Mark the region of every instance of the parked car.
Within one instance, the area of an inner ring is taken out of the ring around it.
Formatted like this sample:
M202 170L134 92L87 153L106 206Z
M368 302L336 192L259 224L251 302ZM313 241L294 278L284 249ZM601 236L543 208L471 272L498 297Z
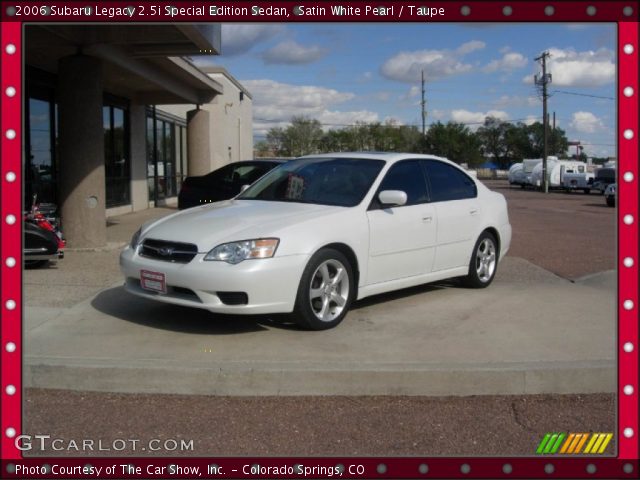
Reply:
M613 183L607 186L604 193L606 204L610 207L615 207L616 202L615 198L616 194L616 185L617 184Z
M189 177L184 180L178 196L178 209L184 209L228 199L236 196L244 185L249 185L269 171L285 161L278 159L270 159L268 160L256 160L235 162L224 166L206 175Z
M320 330L333 327L342 321L353 302L372 295L459 276L465 284L474 288L486 288L494 279L499 261L509 249L511 236L506 200L502 194L491 191L453 162L429 155L366 153L340 153L304 157L280 165L233 199L179 212L144 225L136 232L119 257L127 291L157 301L205 309L218 313L263 314L293 312L293 319L304 328Z
M607 187L611 184L616 182L616 168L601 168L596 171L593 185L593 189L598 191L602 194L604 194Z

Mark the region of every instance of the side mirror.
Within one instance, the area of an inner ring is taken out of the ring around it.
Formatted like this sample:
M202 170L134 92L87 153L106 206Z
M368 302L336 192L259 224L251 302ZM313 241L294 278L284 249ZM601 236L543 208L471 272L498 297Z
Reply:
M385 208L405 205L407 202L407 195L404 191L394 190L387 190L381 191L378 195L378 199L384 209Z
M244 185L243 184L240 190L240 193L242 193L250 187L249 183Z

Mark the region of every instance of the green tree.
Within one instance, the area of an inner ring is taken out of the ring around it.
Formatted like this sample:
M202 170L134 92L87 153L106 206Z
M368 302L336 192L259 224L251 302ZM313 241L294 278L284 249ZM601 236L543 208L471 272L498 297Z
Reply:
M497 164L499 168L506 168L509 163L509 154L507 144L507 138L510 124L495 117L490 116L485 118L484 124L477 130L477 135L481 143L481 150L485 157L489 158Z
M276 155L281 156L288 156L289 154L285 152L285 132L283 128L279 127L270 128L267 134L266 140L270 148Z
M271 147L269 143L265 140L263 140L256 142L254 146L254 150L258 158L270 156L271 151Z
M568 141L564 130L558 127L554 129L549 128L548 133L548 155L554 155L560 157L562 157L566 155L568 148ZM532 158L541 158L544 153L544 145L543 140L544 128L542 122L536 122L527 127L528 135L531 147Z
M302 116L297 117L293 117L291 121L291 125L287 127L284 133L284 139L285 149L289 156L300 156L319 152L319 148L323 133L320 122L316 119L312 119Z
M451 122L444 124L438 122L430 126L424 139L424 152L445 157L457 163L467 163L470 167L479 165L484 161L480 150L481 144L477 135L469 130L469 128L463 124Z

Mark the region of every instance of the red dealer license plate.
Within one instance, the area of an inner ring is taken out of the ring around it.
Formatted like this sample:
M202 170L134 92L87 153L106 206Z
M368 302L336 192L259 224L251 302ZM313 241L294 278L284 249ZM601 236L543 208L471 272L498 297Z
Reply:
M165 274L163 273L144 270L140 270L140 275L141 287L144 289L165 294L167 293L166 283L165 278Z

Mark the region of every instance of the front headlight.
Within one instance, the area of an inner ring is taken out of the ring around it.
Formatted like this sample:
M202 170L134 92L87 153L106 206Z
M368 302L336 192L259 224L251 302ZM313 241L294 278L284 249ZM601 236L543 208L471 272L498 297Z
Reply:
M209 261L223 261L232 264L236 264L248 259L261 259L273 257L279 243L279 239L275 238L267 238L265 239L257 239L233 242L222 244L217 246L207 253L204 260Z
M139 228L134 234L131 239L130 243L130 247L134 250L137 248L140 239L142 228Z

